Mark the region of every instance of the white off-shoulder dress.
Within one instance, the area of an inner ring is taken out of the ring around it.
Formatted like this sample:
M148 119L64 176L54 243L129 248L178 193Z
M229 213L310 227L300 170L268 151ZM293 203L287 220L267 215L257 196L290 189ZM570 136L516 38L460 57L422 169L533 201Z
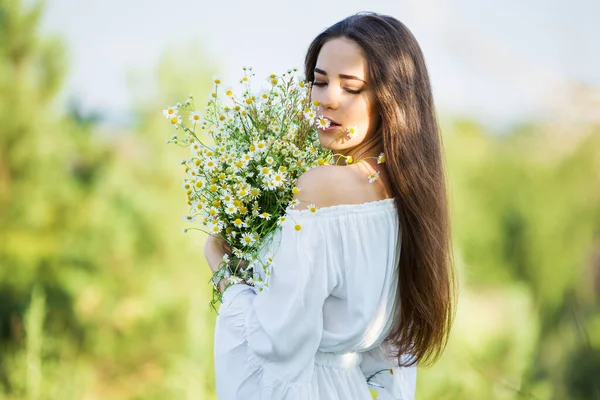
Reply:
M307 210L290 210L287 214L288 220L274 235L278 245L275 252L268 287L260 292L245 284L235 284L225 291L216 324L214 351L217 395L220 400L286 399L335 400L372 399L366 379L379 390L378 399L415 399L416 367L399 367L384 341L391 328L397 285L401 236L394 198L360 204L325 207L313 213Z

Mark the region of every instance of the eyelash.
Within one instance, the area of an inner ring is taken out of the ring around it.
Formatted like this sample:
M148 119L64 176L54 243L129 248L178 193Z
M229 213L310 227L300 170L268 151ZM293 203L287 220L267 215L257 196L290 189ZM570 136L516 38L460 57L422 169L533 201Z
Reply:
M362 90L359 90L345 89L348 93L353 94L357 94L361 93ZM319 87L323 87L327 84L324 82L314 82L313 80L313 85Z

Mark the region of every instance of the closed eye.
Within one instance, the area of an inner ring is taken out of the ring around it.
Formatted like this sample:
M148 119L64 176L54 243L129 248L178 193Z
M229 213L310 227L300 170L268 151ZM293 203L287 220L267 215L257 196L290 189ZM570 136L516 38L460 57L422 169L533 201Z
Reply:
M353 94L357 94L361 93L362 89L360 90L352 90L354 89L345 88L344 90L349 93ZM328 84L325 82L315 82L317 81L313 82L313 86L322 87L326 86Z

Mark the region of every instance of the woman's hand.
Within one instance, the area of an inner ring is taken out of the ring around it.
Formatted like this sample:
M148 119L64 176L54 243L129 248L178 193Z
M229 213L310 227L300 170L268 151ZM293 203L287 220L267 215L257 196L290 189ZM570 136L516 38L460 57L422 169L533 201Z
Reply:
M232 252L231 248L227 242L209 235L205 243L204 253L211 270L214 274L219 269L225 254L231 256ZM233 265L243 269L247 264L245 260L241 260L233 259ZM228 279L220 279L218 286L220 292L223 292L228 282ZM245 284L245 281L241 282Z
M226 242L222 240L209 235L205 243L204 250L204 254L210 268L213 273L218 270L223 258L225 254L231 255L231 248Z

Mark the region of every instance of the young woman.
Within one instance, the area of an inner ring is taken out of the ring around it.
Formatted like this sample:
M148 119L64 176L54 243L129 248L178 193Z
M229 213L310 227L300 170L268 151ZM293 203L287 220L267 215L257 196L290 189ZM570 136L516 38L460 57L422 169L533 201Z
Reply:
M406 27L393 17L364 12L339 21L314 39L305 58L305 76L312 84L312 99L320 102L320 113L331 125L318 131L321 145L335 151L338 163L310 169L298 181L300 205L287 213L292 223L282 226L268 289L258 293L243 283L227 287L215 330L215 362L218 399L315 399L332 400L370 399L369 386L379 388L379 399L414 399L416 382L416 365L430 364L438 359L445 346L454 315L455 289L442 147L426 65L417 41ZM216 270L228 246L210 237L204 248L211 270ZM307 204L317 205L315 214L305 209Z

